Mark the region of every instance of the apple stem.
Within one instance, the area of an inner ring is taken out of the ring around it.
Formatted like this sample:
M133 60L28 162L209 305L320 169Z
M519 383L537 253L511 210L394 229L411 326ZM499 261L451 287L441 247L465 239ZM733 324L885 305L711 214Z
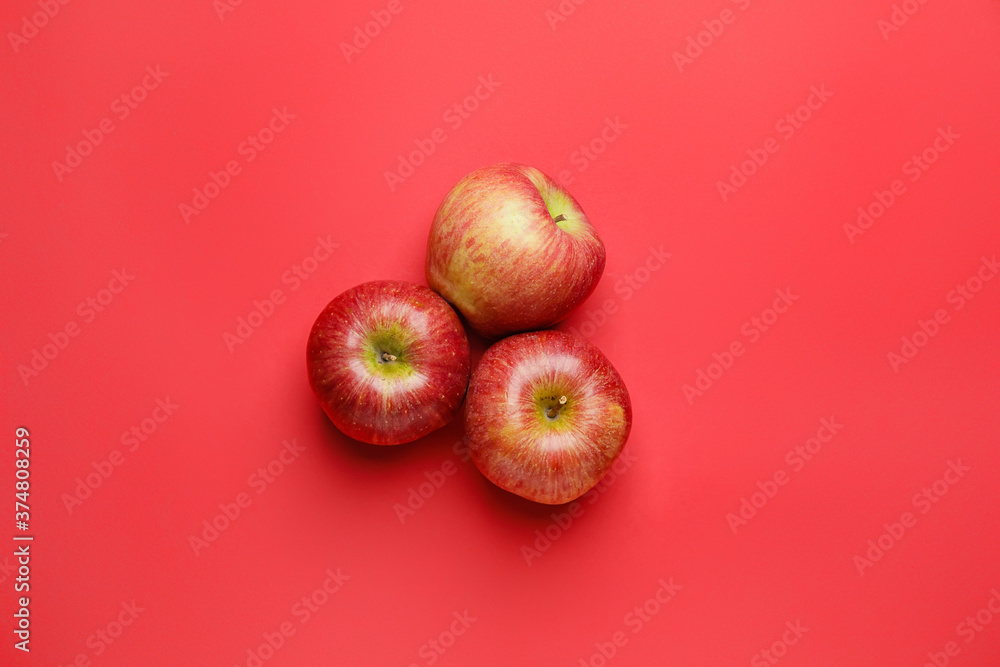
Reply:
M554 217L554 222L557 223L566 220L566 216L563 214L559 214L555 219Z
M567 403L567 397L564 395L558 399L558 406L551 406L546 409L545 413L548 418L553 419L558 416L560 408Z
M383 352L382 357L383 361L394 361L398 358L396 356L391 354L387 352Z

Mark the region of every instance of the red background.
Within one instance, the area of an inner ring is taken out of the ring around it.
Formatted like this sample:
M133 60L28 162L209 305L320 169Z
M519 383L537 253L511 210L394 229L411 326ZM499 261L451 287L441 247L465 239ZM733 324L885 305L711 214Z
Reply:
M998 471L1000 280L969 281L999 250L997 214L1000 5L994 1L894 3L697 0L679 5L595 0L579 5L556 2L408 2L291 3L245 1L222 14L212 2L50 4L51 19L33 0L14 0L0 8L2 125L3 394L0 493L5 499L1 663L125 665L246 665L268 634L295 627L266 665L700 665L773 664L760 650L774 651L783 665L924 665L933 656L963 666L1000 664L1000 622L987 605L1000 580ZM462 431L457 423L411 445L380 449L347 440L328 423L308 390L304 345L314 317L335 294L381 277L423 281L424 242L435 208L449 188L471 169L501 161L524 161L566 182L605 240L609 262L597 292L560 328L581 331L606 352L629 385L635 412L628 469L583 504L572 521L494 488L452 448ZM31 654L13 649L14 430L31 430ZM284 300L245 341L227 346L225 335L279 288ZM197 554L190 540L243 492L252 502ZM350 578L303 623L294 606L323 585L328 567ZM905 190L862 235L845 228L897 180ZM251 162L240 144L269 124L274 108L295 116ZM297 289L282 276L312 255L319 237L339 245ZM181 211L231 159L238 171L196 216ZM804 466L785 456L817 434L822 418L843 426ZM69 173L54 166L106 119L113 128ZM278 456L286 439L305 449L263 488L250 477ZM770 140L766 162L723 199L718 186ZM940 127L952 141L916 181L906 163L933 146ZM114 455L119 463L88 497L67 505L79 485ZM411 515L397 512L443 466L452 472ZM374 16L390 22L348 59L343 49ZM414 172L391 188L384 174L423 144ZM923 321L933 332L905 363L891 363ZM109 645L96 632L116 632L122 604L144 609ZM156 431L131 452L121 436L144 422ZM799 298L775 321L766 310L786 288ZM745 350L726 370L711 363L737 340ZM744 525L733 523L743 500L767 501ZM717 376L701 396L683 393L701 371ZM857 564L880 538L891 548L869 566ZM906 511L914 518L901 538L882 536ZM797 109L804 120L790 137L776 123ZM101 292L122 269L134 277L120 293ZM667 603L654 601L661 579L681 587ZM656 271L646 272L651 246L672 256ZM31 359L54 339L66 344L51 360ZM453 620L467 611L476 621L454 637ZM951 461L969 469L938 488ZM803 111L813 85L831 95ZM157 425L157 400L179 406ZM953 289L981 289L961 304ZM634 607L656 611L637 626ZM758 336L752 316L773 322ZM112 301L91 314L86 299ZM445 113L467 102L467 119Z

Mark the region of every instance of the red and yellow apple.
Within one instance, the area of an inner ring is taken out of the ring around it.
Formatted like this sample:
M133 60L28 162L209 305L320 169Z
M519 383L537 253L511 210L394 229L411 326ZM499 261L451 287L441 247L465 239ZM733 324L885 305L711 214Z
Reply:
M466 402L466 432L472 459L481 472L499 487L538 503L561 504L577 499L598 483L622 450L629 435L632 417L630 396L618 372L596 345L561 331L539 331L510 336L489 347L473 373Z
M399 281L377 281L359 285L340 294L325 307L312 327L307 346L307 365L310 384L323 409L337 428L350 437L375 445L391 445L413 441L449 423L460 408L468 384L470 369L469 343L457 315L441 297L425 286Z
M427 244L426 275L429 286L455 306L474 329L488 338L498 338L511 333L545 328L561 321L593 292L605 267L605 251L603 243L576 200L562 186L535 168L516 164L501 164L473 171L458 182L443 200L434 217Z

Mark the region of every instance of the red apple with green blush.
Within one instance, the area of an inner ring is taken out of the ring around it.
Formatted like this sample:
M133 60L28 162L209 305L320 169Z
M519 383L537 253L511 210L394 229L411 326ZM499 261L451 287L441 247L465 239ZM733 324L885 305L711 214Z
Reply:
M540 331L515 335L497 342L487 350L473 373L466 402L466 432L473 462L486 477L503 489L540 503L559 504L576 500L599 482L621 452L630 434L632 414L630 398L622 378L604 354L593 344L561 331Z
M449 423L460 408L468 383L470 367L469 343L457 315L443 299L427 287L402 281L375 281L356 286L340 294L325 307L314 323L307 343L307 367L310 384L324 411L336 427L350 437L370 444L391 445L413 441Z
M498 338L511 333L547 328L562 320L592 293L604 270L606 249L578 202L562 186L535 168L516 164L499 164L469 173L448 193L434 217L427 244L426 275L429 286L455 306L475 330L489 338Z

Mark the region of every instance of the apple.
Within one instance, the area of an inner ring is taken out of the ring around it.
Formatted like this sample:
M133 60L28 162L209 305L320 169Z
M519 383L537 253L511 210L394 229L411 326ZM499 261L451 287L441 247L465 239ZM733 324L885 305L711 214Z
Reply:
M399 281L374 281L353 287L333 299L318 316L310 332L307 347L307 367L310 384L324 411L339 430L357 440L378 445L393 445L412 441L450 423L460 407L468 385L470 369L470 353L468 341L457 315L441 297L425 286Z
M598 483L625 446L631 427L631 400L620 375L597 346L573 335L558 331L539 331L514 335L489 346L473 373L466 402L466 432L472 460L482 473L497 486L535 502L560 505L578 498Z
M493 339L512 333L545 328L559 322L590 295L598 283L605 266L605 247L577 201L559 184L535 168L517 164L498 164L469 173L448 193L434 216L427 244L426 272L427 284L455 306L478 333Z

